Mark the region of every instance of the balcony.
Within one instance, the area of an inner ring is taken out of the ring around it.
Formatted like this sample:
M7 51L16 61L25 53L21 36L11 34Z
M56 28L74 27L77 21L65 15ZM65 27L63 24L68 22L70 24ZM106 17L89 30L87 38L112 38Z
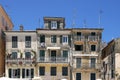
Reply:
M74 68L79 69L100 69L100 64L98 63L94 64L88 63L83 63L81 64L76 64L76 66L74 66Z
M85 37L83 36L74 36L74 40L77 41L84 41L85 39Z
M7 58L6 61L6 63L15 64L20 64L18 65L27 64L32 64L36 61L33 59L20 58L15 59Z
M68 58L60 57L46 57L48 58L44 57L40 57L38 60L38 62L49 63L68 63L69 61L69 59Z
M73 54L73 56L98 56L98 53L96 52L86 53L82 51L74 51Z
M98 41L99 40L99 36L88 36L88 41Z

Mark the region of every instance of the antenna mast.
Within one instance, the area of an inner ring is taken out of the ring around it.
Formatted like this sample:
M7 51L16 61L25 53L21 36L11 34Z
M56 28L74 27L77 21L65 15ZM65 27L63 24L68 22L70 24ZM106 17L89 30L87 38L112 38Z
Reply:
M99 27L101 27L101 18L102 10L100 10L99 13Z
M84 19L83 26L85 29L87 27L86 23L86 19Z
M38 20L38 26L40 29L40 17Z
M76 24L75 22L76 14L76 9L74 9L73 12L73 17L72 28L75 28Z

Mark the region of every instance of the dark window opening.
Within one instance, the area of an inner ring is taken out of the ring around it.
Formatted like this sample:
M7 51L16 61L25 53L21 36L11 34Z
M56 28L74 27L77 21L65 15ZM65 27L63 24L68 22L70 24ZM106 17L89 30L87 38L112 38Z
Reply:
M75 51L83 51L83 45L75 45Z

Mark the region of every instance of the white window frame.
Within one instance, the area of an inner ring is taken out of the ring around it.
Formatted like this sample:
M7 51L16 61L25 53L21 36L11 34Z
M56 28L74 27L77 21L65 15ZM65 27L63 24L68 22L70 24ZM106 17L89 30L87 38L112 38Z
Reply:
M51 29L57 29L57 21L51 21Z
M62 38L62 43L64 44L68 44L68 35L63 35Z

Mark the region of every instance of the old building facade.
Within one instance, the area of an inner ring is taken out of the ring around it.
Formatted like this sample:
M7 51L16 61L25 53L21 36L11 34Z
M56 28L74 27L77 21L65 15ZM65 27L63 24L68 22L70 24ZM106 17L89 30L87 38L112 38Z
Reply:
M103 80L120 80L120 59L119 61L120 57L120 48L119 50L120 46L120 38L116 38L118 39L114 39L110 41L107 45L102 51L101 60L102 58L102 68L101 66L102 70L101 68L102 72L101 70L101 76Z
M37 39L36 35L36 31L7 31L5 32L6 36L6 61L5 59L6 64L5 69L6 67L6 77L13 78L17 78L21 80L21 79L25 79L25 80L33 78L36 71L35 68L36 65L35 64L36 59L37 45L36 41Z
M99 78L100 78L100 64L99 55L101 52L101 45L102 33L103 29L99 28L65 28L65 18L61 17L45 17L43 18L44 22L44 28L38 28L34 31L27 31L23 30L23 26L20 27L20 31L5 31L6 39L6 68L6 76L10 78L22 79L26 80L27 79L31 79L39 78L42 80L60 80L64 79L69 80L95 80Z
M102 33L103 29L97 28L81 28L77 29L73 29L72 32L73 37L72 40L73 41L72 48L72 59L73 63L72 68L72 78L73 76L72 80L95 80L100 78L100 62L99 55L101 52L101 45Z
M5 72L5 36L4 31L8 30L12 30L13 26L13 25L9 17L2 6L0 4L0 76L4 76Z

